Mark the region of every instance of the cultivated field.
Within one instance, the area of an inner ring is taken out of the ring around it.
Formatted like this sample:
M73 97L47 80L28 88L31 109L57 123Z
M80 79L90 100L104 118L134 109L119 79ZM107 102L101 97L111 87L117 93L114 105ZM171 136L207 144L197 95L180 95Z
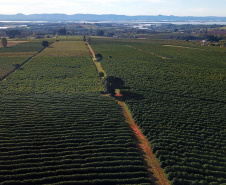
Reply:
M27 60L31 58L33 55L37 53L43 48L40 41L38 42L16 42L16 41L12 43L17 43L13 45L9 43L8 47L6 48L0 48L0 80L11 71L22 64Z
M128 125L125 121L114 98L101 96L100 92L102 88L98 74L92 61L88 48L83 41L59 41L54 43L32 59L0 83L0 113L1 117L0 122L0 185L33 184L53 184L57 185L72 184L152 184L149 178L141 157ZM64 51L61 54L60 47Z
M226 183L226 159L225 157L226 135L225 131L226 127L226 117L225 113L226 107L226 49L218 47L205 47L189 42L168 40L152 41L143 40L97 39L92 39L92 47L96 53L101 53L104 59L100 62L108 75L120 78L124 81L126 88L120 90L136 122L148 139L151 144L152 149L172 184L188 185L193 184L206 184L210 185Z
M101 91L101 83L95 68L90 59L89 50L85 47L85 43L80 41L68 41L63 41L61 42L57 42L53 44L33 59L27 64L23 65L21 69L15 72L15 75L10 76L7 80L7 82L3 83L0 91L4 94L27 94L34 93L38 94L43 93L49 94L50 93L65 93L86 92L90 92ZM63 53L59 52L59 47L62 47ZM83 57L81 54L84 53Z
M0 185L39 184L53 184L57 185L76 184L159 184L149 177L156 175L147 172L145 163L159 163L172 185L222 185L226 183L226 159L225 155L226 145L226 113L226 48L210 47L191 42L168 40L141 40L119 39L93 38L91 45L95 53L103 54L103 60L96 63L103 68L106 75L118 78L122 84L120 91L123 96L116 97L119 101L109 96L104 96L100 93L103 89L97 69L91 59L92 55L82 38L72 38L64 36L57 41L52 39L53 43L47 48L43 48L40 41L34 40L6 48L0 48L0 78L11 71L17 66L17 70L0 83ZM141 154L144 155L138 146L144 145L149 154L153 155L145 139L147 138L158 161L143 161ZM129 120L132 128L140 138L136 139L125 119ZM128 113L126 119L122 116L118 103L124 108L124 114ZM133 119L128 115L131 111ZM135 123L140 127L141 133Z
M0 161L1 166L0 175L0 184L103 184L150 184L150 180L147 177L147 173L130 132L128 126L123 119L114 100L108 97L99 96L99 93L78 93L71 95L48 96L44 95L22 96L6 96L2 97L0 112L1 114L1 142L0 146L1 150Z

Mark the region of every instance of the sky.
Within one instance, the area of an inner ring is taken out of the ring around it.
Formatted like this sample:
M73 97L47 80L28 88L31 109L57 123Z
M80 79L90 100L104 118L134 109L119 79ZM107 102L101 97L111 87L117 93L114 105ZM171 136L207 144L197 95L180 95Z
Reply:
M75 14L106 14L129 15L164 15L187 16L221 16L226 17L226 0L33 0L0 0L0 14L15 14L19 13L28 14L55 13L61 13L70 15Z

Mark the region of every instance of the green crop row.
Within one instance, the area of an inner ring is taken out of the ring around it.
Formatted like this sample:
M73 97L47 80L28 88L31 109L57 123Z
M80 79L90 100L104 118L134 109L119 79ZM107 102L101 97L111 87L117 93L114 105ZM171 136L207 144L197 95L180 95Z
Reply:
M101 178L103 179L81 180L79 181L74 179L73 177L67 178L64 180L59 182L59 179L64 176L54 176L56 177L43 178L37 181L38 180L30 180L18 181L12 180L2 183L2 185L18 185L37 184L42 184L61 185L88 185L86 184L93 185L107 185L111 184L114 185L118 184L129 185L133 184L146 185L150 185L150 183L147 183L145 178L141 177L135 178L119 179L121 178L115 179L107 179Z
M150 183L144 166L138 152L132 136L129 132L129 128L124 121L118 109L117 103L112 99L108 97L99 96L98 93L77 93L69 96L65 95L51 96L50 95L14 96L7 95L1 96L1 107L0 111L1 117L1 142L0 163L2 167L0 170L0 184L5 184L15 182L21 183L48 184L75 181L81 182L86 180L121 179L123 180L130 179L129 183L136 184L137 182L136 178L142 179L142 183Z
M173 41L146 41L126 40L92 39L92 46L95 52L103 55L103 60L101 64L109 76L113 76L123 79L125 88L121 90L125 100L136 122L142 130L150 142L153 150L160 162L172 184L221 184L226 183L225 173L226 169L225 156L226 142L225 123L226 117L225 113L226 93L226 62L225 48L215 48L196 46L189 42L183 43L177 43Z

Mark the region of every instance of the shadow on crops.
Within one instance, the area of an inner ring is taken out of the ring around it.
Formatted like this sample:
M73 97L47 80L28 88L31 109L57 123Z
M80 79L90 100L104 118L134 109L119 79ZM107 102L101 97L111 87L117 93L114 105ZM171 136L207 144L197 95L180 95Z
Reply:
M126 87L125 88L125 83L121 78L112 76L108 76L110 77L107 77L108 81L113 89L125 89Z

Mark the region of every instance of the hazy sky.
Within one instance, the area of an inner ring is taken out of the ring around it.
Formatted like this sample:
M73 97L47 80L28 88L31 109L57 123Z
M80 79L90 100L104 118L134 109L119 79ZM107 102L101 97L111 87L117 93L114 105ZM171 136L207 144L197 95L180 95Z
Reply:
M102 14L108 14L131 15L156 15L160 14L165 15L188 16L226 16L226 0L33 0L0 0L0 14L14 14L21 13L25 14L46 13L54 13L75 14L79 13Z

